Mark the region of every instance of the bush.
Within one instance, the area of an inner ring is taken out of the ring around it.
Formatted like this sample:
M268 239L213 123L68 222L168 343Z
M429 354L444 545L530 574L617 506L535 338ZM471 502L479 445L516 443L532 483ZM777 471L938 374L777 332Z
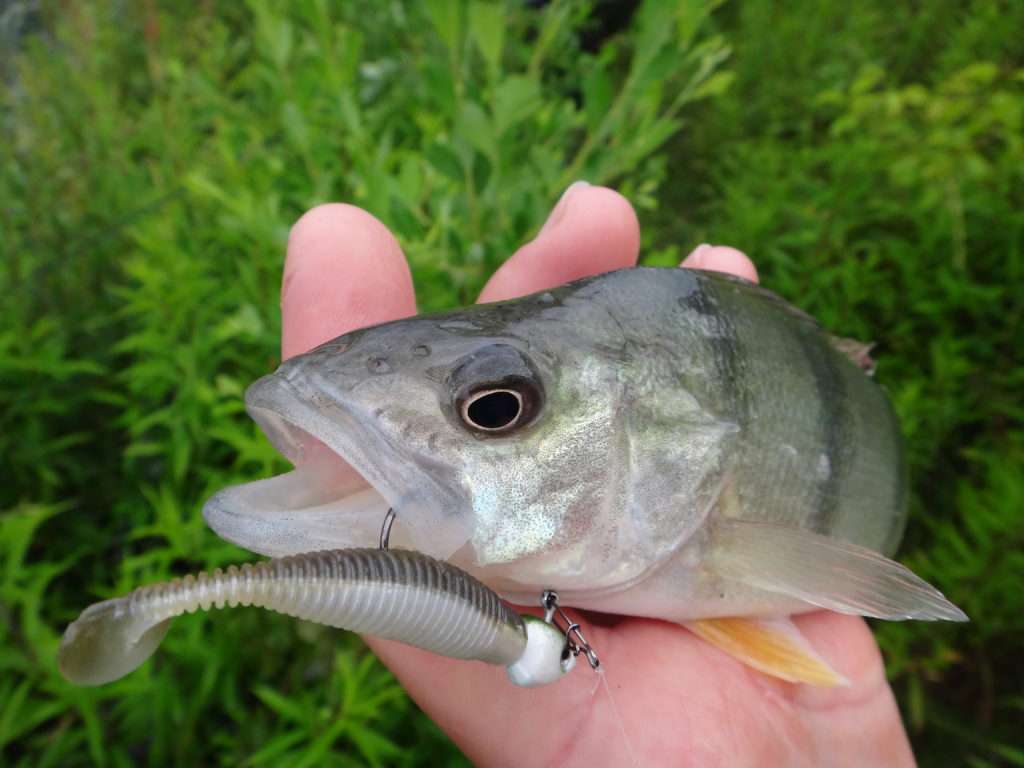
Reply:
M60 681L53 663L60 630L85 604L153 580L246 558L205 529L198 508L214 489L285 468L241 409L244 386L278 362L278 285L287 229L306 208L340 198L368 208L397 232L412 263L424 309L468 302L497 264L539 224L561 189L577 177L614 184L646 206L667 170L660 149L678 130L684 108L725 85L717 70L728 49L706 30L709 4L644 4L629 30L582 51L579 36L595 24L585 4L556 2L537 10L479 2L404 4L269 3L183 5L97 1L48 6L28 17L21 51L7 63L1 143L11 151L0 173L6 256L0 270L5 301L0 347L1 444L7 480L0 489L3 624L0 628L0 750L33 763L149 763L342 764L435 764L458 756L356 639L333 631L243 612L227 621L184 620L168 640L166 653L140 673L99 690L76 689Z
M674 144L670 165L689 180L683 188L670 188L654 229L655 244L712 240L742 247L756 259L764 281L841 334L877 342L878 380L890 391L906 435L912 483L911 516L900 559L941 588L973 618L969 625L939 627L916 623L875 625L921 765L1023 765L1021 667L1015 659L1024 633L1024 598L1017 584L1022 569L1024 472L1021 350L1024 340L1024 42L1005 30L1024 26L1024 9L983 2L902 6L821 4L808 16L780 12L767 2L729 6L717 20L735 49L733 88L692 112L693 128Z
M77 689L59 679L53 661L61 629L88 603L168 576L246 559L206 529L197 510L214 489L285 468L241 409L244 386L278 362L278 287L287 228L303 211L320 202L346 199L370 210L396 231L412 263L423 310L469 302L493 267L535 230L562 189L575 178L616 185L641 209L646 262L670 264L703 239L736 245L754 256L765 282L841 334L878 341L879 379L891 392L908 438L914 492L904 560L969 611L970 625L880 624L877 629L921 764L1024 765L1021 719L1022 566L1024 277L1024 5L982 0L920 4L824 3L793 11L766 0L727 4L646 2L620 30L607 4L377 3L126 3L110 0L63 4L11 2L0 16L4 44L0 181L0 291L0 458L0 757L13 764L462 764L462 759L354 637L252 612L180 620L161 654L130 677L101 689Z

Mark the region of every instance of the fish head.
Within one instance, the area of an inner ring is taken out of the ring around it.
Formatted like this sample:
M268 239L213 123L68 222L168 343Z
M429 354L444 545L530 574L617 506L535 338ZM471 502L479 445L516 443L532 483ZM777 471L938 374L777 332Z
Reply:
M225 489L213 497L203 510L209 525L223 537L253 551L275 556L321 549L377 545L388 509L395 511L390 546L406 546L454 562L508 595L547 587L597 589L626 583L652 564L651 541L668 539L637 524L635 507L644 505L632 481L635 466L623 371L629 369L606 315L591 303L547 294L511 302L481 306L442 315L410 318L349 333L283 363L276 372L255 382L246 393L247 409L279 451L297 467L286 475Z

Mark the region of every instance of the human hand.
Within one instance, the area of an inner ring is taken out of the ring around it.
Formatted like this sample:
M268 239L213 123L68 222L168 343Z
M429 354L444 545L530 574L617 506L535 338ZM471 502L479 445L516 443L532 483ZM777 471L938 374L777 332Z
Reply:
M794 620L818 652L853 684L843 688L821 689L781 682L748 668L675 624L640 618L585 617L582 622L585 635L599 653L611 694L596 685L597 679L584 664L555 685L534 689L514 688L501 668L448 659L405 645L367 637L367 642L421 707L476 764L491 766L573 765L788 766L902 766L915 764L874 638L862 619L819 611ZM396 240L380 222L362 210L348 205L323 205L305 214L291 231L282 287L283 357L299 354L349 330L415 314L416 308L411 272ZM482 291L479 301L495 301L538 291L584 276L635 265L639 247L639 225L629 202L609 189L576 184L564 194L539 234L499 268ZM682 266L721 271L756 280L756 269L746 256L731 248L701 246L688 256Z

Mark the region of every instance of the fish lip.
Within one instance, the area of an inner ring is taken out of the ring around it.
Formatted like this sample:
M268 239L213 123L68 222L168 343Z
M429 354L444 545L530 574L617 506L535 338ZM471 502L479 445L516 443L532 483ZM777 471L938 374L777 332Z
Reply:
M391 489L363 448L364 441L358 440L366 433L348 404L339 405L335 399L328 401L315 393L299 390L295 378L275 373L259 379L248 388L245 397L247 411L278 451L296 466L301 466L309 457L310 448L309 437L319 441L350 466L372 487L391 503L396 501L391 495ZM338 421L331 421L322 414L329 412ZM319 412L310 403L315 402L323 409Z
M426 459L379 427L379 415L354 387L336 377L327 380L307 365L287 363L276 372L253 383L246 392L246 409L272 442L297 467L276 485L274 479L229 487L212 496L202 511L209 526L223 538L258 553L278 556L318 550L377 545L388 507L394 510L400 523L390 537L395 547L412 547L441 560L449 558L472 537L472 521L458 490L434 470L423 466Z

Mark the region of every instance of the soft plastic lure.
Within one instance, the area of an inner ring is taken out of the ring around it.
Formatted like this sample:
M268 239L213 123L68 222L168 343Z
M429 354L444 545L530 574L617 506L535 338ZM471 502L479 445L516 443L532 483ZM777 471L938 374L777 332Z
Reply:
M404 642L452 658L476 660L507 667L508 677L519 686L536 686L554 682L571 669L575 661L564 632L549 621L518 614L504 604L493 591L459 568L410 550L349 549L302 554L190 576L140 588L127 595L91 605L66 629L57 660L66 679L82 685L101 685L130 673L152 655L166 635L171 619L187 612L237 606L256 606L317 623Z

